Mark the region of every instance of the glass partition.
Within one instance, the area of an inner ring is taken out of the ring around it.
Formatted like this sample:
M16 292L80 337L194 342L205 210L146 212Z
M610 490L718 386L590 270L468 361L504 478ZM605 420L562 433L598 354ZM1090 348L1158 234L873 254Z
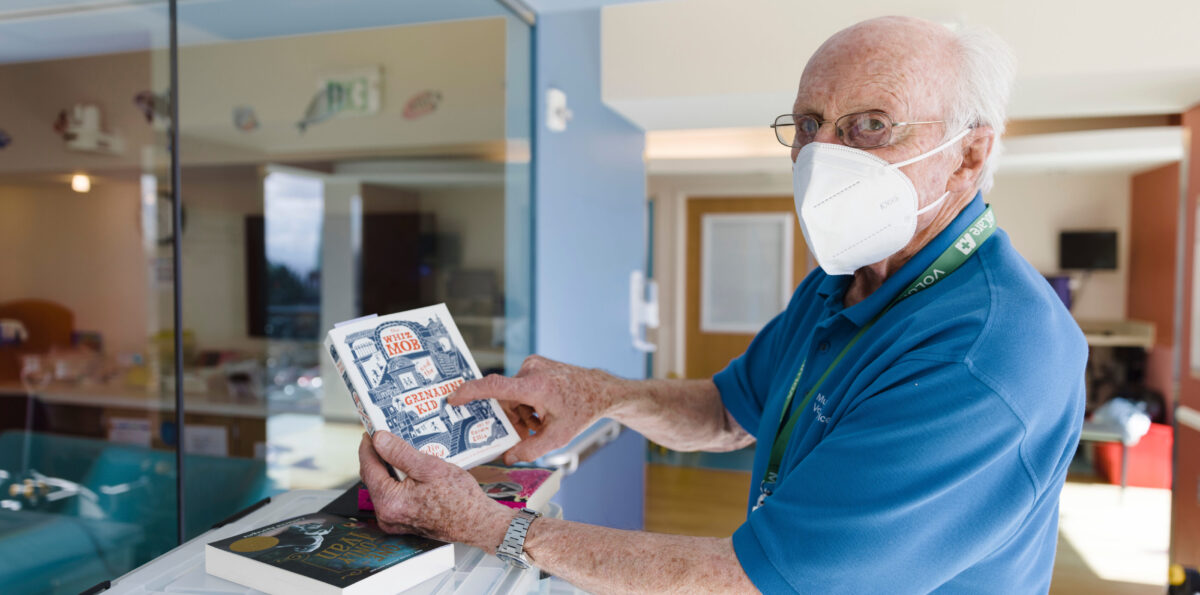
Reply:
M194 343L185 363L185 450L229 461L227 469L208 477L217 484L236 484L249 467L260 464L272 490L346 488L358 479L357 446L363 431L353 401L320 344L333 324L371 313L385 314L438 303L447 304L482 370L503 371L529 354L530 239L529 160L530 30L494 0L447 2L257 2L249 15L245 3L230 0L180 4L181 47L179 57L182 184L184 215L182 270L184 336Z
M168 144L169 110L168 12L165 4L57 2L10 2L0 5L0 167L0 561L0 590L13 593L75 593L121 574L178 544L178 521L172 300L176 267L171 257L172 226ZM243 505L234 493L215 493L205 505L217 508ZM225 466L224 460L194 456L194 467Z
M6 592L75 593L125 572L270 494L290 488L343 488L357 479L356 446L362 432L350 396L318 348L326 330L340 320L446 302L482 369L512 372L530 350L530 27L494 0L216 1L178 3L179 66L172 72L168 2L56 0L0 4L0 212L0 560L0 584ZM173 224L171 75L179 81L180 226ZM176 331L181 345L184 428L176 427ZM182 293L182 328L174 329L176 289ZM182 474L184 508L178 510L176 484Z

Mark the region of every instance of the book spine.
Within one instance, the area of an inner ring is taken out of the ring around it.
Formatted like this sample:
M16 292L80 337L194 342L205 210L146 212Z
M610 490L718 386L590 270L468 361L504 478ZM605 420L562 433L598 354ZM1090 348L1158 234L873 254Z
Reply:
M379 409L372 403L364 403L362 395L369 394L365 382L357 378L351 371L350 366L343 362L354 361L343 342L338 340L335 332L329 332L326 337L325 344L335 365L354 401L361 420L368 434L372 436L376 432L375 414ZM392 465L388 465L394 477L398 480L406 479L406 474ZM379 427L387 428L387 424L380 415Z
M349 374L348 367L343 363L344 359L339 352L338 346L332 335L326 337L325 345L337 370L348 390L354 402L361 421L370 436L375 433L375 426L364 405L358 389Z

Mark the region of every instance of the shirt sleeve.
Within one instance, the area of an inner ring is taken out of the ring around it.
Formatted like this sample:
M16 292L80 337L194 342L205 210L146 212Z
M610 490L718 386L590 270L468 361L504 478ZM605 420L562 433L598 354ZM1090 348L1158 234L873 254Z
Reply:
M773 495L733 535L735 551L748 576L764 592L790 591L831 593L930 592L998 548L1015 533L1033 505L1037 489L1021 457L1022 424L1003 399L972 375L966 364L916 360L894 364L859 397L849 402L829 423L837 424L807 456L785 474Z

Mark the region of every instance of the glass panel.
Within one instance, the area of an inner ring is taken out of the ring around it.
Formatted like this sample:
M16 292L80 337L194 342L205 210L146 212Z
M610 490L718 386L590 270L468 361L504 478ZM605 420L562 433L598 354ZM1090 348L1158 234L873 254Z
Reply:
M701 331L709 332L755 333L785 307L791 289L792 214L704 214L702 222Z
M529 158L529 28L492 0L447 2L322 0L300 3L264 0L252 4L222 0L181 4L180 104L183 193L187 223L183 233L183 323L195 346L186 363L187 446L227 464L209 476L211 484L245 486L246 499L222 504L221 515L231 514L265 491L302 488L345 488L357 480L357 446L363 430L351 398L320 344L333 324L369 313L383 314L446 302L482 370L503 371L529 354L530 239ZM206 499L189 488L188 506Z
M177 544L175 417L172 365L173 278L166 97L169 90L167 4L57 1L7 3L0 11L0 139L0 560L0 591L22 593L75 593L127 571Z

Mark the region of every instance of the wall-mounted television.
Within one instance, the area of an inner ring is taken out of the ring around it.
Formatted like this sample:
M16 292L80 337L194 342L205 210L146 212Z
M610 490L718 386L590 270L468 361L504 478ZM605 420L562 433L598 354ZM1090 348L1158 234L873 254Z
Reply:
M1100 230L1096 231L1064 231L1060 233L1059 244L1059 270L1115 270L1117 266L1117 232L1113 230Z

